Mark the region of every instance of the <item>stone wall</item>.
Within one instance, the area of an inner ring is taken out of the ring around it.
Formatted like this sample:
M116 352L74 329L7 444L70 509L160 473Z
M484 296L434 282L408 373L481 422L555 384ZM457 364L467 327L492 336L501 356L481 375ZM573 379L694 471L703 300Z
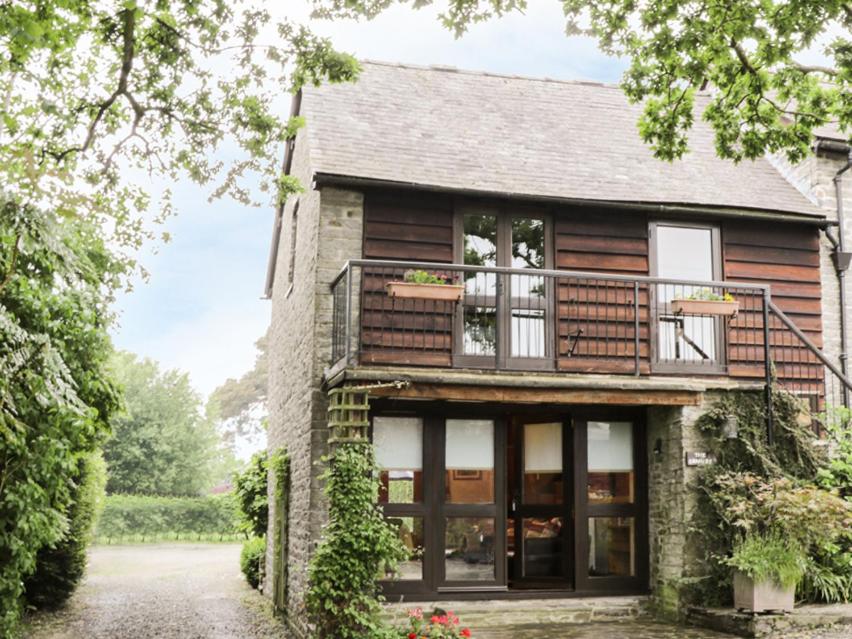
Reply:
M669 619L681 619L685 611L685 593L690 580L697 576L697 569L704 555L700 542L690 531L690 524L697 505L697 493L692 489L701 467L687 467L686 452L708 451L707 444L695 423L720 397L721 392L705 393L700 405L680 407L653 407L649 409L647 422L648 452L649 528L651 608L658 617Z
M288 541L288 608L292 619L301 618L309 558L327 515L319 476L323 470L314 464L326 451L326 396L321 387L323 373L330 363L332 302L330 284L347 259L360 257L362 248L363 198L360 193L325 188L321 192L311 188L311 175L306 130L302 129L297 137L293 155L292 174L299 177L306 191L288 202L284 211L272 298L272 316L270 334L270 373L268 447L271 453L283 446L289 450L291 459L290 537ZM294 278L288 282L293 213L298 201ZM278 519L271 496L275 488L270 481L270 524L268 539L273 540ZM272 575L274 544L269 543L267 555L267 574ZM264 592L271 597L274 579L266 579Z

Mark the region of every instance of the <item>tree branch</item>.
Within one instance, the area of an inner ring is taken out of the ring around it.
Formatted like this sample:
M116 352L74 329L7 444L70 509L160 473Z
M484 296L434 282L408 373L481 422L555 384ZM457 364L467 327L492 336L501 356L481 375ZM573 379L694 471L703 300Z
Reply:
M838 70L828 67L816 65L803 65L792 61L791 66L797 70L805 74L814 73L820 73L834 77L838 76L839 74Z

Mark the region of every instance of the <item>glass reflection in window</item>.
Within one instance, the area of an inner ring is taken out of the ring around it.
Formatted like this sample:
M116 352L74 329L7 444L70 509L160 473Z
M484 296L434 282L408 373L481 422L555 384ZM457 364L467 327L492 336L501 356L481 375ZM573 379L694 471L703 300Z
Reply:
M387 521L396 531L399 539L407 552L407 558L401 561L394 572L385 572L384 578L402 580L423 580L423 560L425 543L423 517L388 517Z
M495 569L495 519L488 518L448 517L446 521L445 548L445 577L447 581L492 581L496 578Z
M496 309L497 277L496 273L474 273L466 272L464 276L465 290L465 301L463 317L464 327L463 352L468 355L493 356L496 352ZM463 264L472 266L493 267L497 265L497 219L496 215L476 214L464 214L463 219L464 233Z
M420 503L423 498L423 465L422 460L423 423L421 418L409 417L389 417L375 416L373 422L373 438L377 462L380 469L380 484L379 503Z
M588 522L589 546L589 576L619 576L626 577L635 576L635 526L633 517L591 517Z
M587 434L588 470L587 490L589 504L624 504L633 503L634 499L633 430L632 422L588 422Z
M511 276L511 356L516 357L545 357L545 280L542 276L515 274ZM511 221L511 263L514 268L533 269L542 269L545 265L544 219L513 217Z
M495 496L494 465L494 423L490 420L447 419L446 426L445 465L446 503L471 504L494 503Z

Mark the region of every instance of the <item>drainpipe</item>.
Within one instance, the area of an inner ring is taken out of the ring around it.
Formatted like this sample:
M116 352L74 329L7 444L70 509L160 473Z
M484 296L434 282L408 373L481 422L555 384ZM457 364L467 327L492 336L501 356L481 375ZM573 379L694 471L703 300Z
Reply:
M846 163L835 175L833 179L835 189L838 231L837 243L832 256L839 283L840 321L840 360L841 370L844 376L848 378L847 361L847 345L846 341L847 329L847 322L845 284L845 277L852 255L845 250L844 205L843 200L842 177L852 166L852 149L848 149L848 154ZM843 391L843 400L844 406L849 406L848 390L844 384Z

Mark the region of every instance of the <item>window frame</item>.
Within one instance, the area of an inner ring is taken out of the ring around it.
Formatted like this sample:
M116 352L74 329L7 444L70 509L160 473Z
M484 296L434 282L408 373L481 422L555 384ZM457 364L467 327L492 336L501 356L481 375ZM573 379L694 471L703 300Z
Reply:
M556 294L552 279L545 278L546 292L543 304L545 329L544 338L545 356L540 358L532 357L513 357L508 351L511 344L511 303L505 303L512 298L507 292L510 286L505 277L498 277L496 297L494 301L497 318L497 338L494 356L464 355L464 312L458 312L454 321L453 367L493 368L499 370L555 370L557 357L557 314ZM492 215L496 217L496 267L511 267L512 218L541 219L544 223L544 270L554 270L556 248L553 215L548 209L517 205L463 202L455 204L453 221L453 252L455 264L464 265L464 215Z

